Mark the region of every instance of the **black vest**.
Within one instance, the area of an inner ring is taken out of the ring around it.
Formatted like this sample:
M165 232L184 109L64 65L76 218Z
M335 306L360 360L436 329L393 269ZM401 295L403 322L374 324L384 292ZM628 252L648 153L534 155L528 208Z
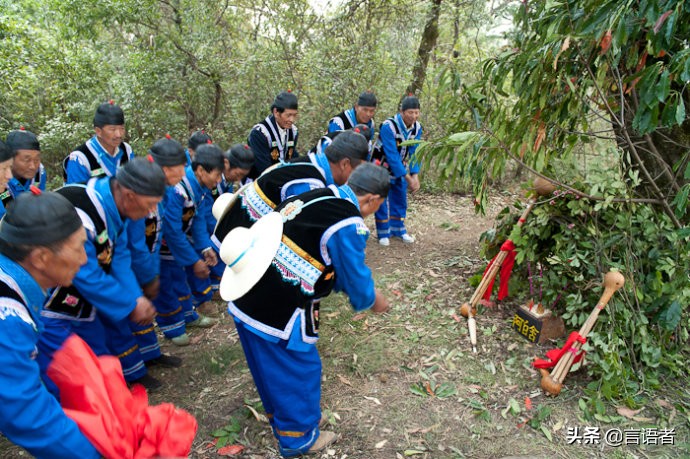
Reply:
M272 115L255 125L252 130L258 129L263 133L267 133L269 138L269 152L271 160L271 164L279 163L281 160L286 161L298 155L295 149L298 135L297 129L294 125L289 129L287 129L286 143L282 147L282 159L281 156L281 140L279 137L279 130L274 116ZM249 178L255 179L260 175L255 164L248 175Z
M18 292L11 286L4 282L0 280L0 297L5 298L9 298L16 301L24 306L28 312L29 308L21 294Z
M146 216L144 220L145 230L145 243L149 251L152 253L154 252L158 241L161 235L162 231L162 217L157 211Z
M8 187L5 191L0 194L0 199L2 203L5 208L6 209L9 203L13 201L14 198L9 188Z
M410 130L410 137L406 139L403 134L398 125L395 117L390 117L385 121L389 121L393 128L397 148L403 165L407 165L409 155L407 150L407 146L403 147L400 146L402 142L410 139L414 139L419 131L420 126L419 122L415 122L414 126ZM371 160L373 162L377 162L390 171L390 167L386 160L385 155L381 141L379 136L377 143L372 151ZM379 131L380 133L383 126L383 122L379 127Z
M323 145L325 141L329 141L329 145L333 141L335 137L343 131L334 131L326 134L321 137L315 146L310 149L308 153L316 154L321 152L325 152ZM302 157L298 157L297 160L298 160Z
M177 186L182 187L186 195L181 219L182 223L182 233L189 234L196 212L196 205L194 201L194 196L191 187L191 185L185 176ZM164 237L161 244L160 253L166 259L171 259L172 254Z
M75 207L81 210L90 218L94 225L96 235L94 241L99 266L107 273L110 272L112 260L112 242L108 236L107 227L105 216L101 216L87 189L94 181L90 181L87 186L77 185L67 185L55 191L67 198ZM58 287L53 291L44 307L44 311L52 315L60 315L72 320L92 320L95 313L93 305L83 297L75 286Z
M105 171L101 166L96 156L88 147L85 142L83 144L77 147L74 151L79 151L84 154L89 164L89 168L91 172L91 178L101 178L107 175ZM129 156L132 152L131 148L124 142L117 147L124 152L117 166L122 166L129 161ZM64 180L67 180L67 164L69 160L69 155L64 158L62 163Z
M14 197L8 187L4 192L0 193L0 200L6 209L9 203L13 201ZM40 167L33 179L33 184L39 184L41 179L41 167Z
M218 223L214 232L214 234L221 242L229 232L236 227L250 227L257 219L273 210L282 202L281 193L284 186L292 181L300 179L313 179L322 183L326 187L325 179L319 170L308 158L299 157L294 159L289 163L280 166L263 174L244 191L238 200L240 204L235 203ZM263 210L256 209L256 204L262 205Z
M346 111L344 111L332 118L338 118L342 121L343 125L343 129L341 130L348 130L354 128L355 125L353 125L346 113Z
M254 319L273 328L281 330L285 329L296 308L307 309L312 299L327 296L332 290L335 280L333 267L325 261L321 251L322 236L332 227L343 220L354 217L361 219L361 214L355 205L347 200L336 197L332 189L325 188L310 191L288 199L275 209L279 212L285 213L300 202L306 204L292 219L284 221L283 236L279 252L265 274L253 288L241 298L234 301L237 308ZM299 254L297 263L308 263L322 273L314 285L312 293L307 291L313 286L306 286L291 273L290 266L279 262L285 259L280 256L285 246L292 249L289 253ZM306 323L307 335L316 336L311 332L313 324ZM311 314L306 314L307 323L312 319Z

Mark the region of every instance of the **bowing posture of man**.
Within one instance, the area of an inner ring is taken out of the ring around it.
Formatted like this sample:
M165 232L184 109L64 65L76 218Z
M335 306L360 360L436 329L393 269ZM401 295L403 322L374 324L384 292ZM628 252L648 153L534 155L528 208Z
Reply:
M0 432L12 442L24 448L33 456L40 459L97 458L101 456L42 383L36 359L38 351L36 346L43 327L40 312L46 297L46 290L58 285L69 286L75 274L86 261L84 246L86 234L76 210L68 200L55 193L41 194L37 191L22 194L9 206L0 226L0 385Z
M221 285L221 296L230 302L227 310L233 317L249 367L283 457L292 457L320 451L337 439L333 432L320 430L321 363L316 344L318 337L318 303L311 300L328 295L333 290L345 292L355 311L371 310L377 313L385 312L389 306L388 300L375 288L371 272L365 263L365 248L369 232L363 218L375 212L386 197L389 187L389 174L384 168L366 162L354 171L347 184L339 188L333 186L308 192L288 199L250 229L238 228L228 235L221 249L221 255L228 266ZM251 247L260 246L255 237L246 238L255 242L246 250L234 237L261 227L265 218L269 223L276 212L282 217L282 238L269 267L259 266L263 257L252 254ZM258 281L247 278L247 274L261 276ZM247 292L246 286L250 281L256 282Z
M75 184L62 187L57 192L66 197L77 209L88 235L86 247L87 262L76 275L72 287L60 286L52 292L41 314L46 328L39 343L41 370L45 372L54 352L58 349L71 333L75 333L87 342L97 355L107 354L119 357L125 379L129 382L139 382L145 386L155 387L161 384L148 374L137 345L132 343L129 319L141 325L152 324L156 311L149 299L145 297L132 270L127 231L129 221L143 218L155 210L165 191L165 175L159 166L144 158L136 158L118 169L115 176L89 180L86 185ZM45 382L51 390L56 391L46 374Z

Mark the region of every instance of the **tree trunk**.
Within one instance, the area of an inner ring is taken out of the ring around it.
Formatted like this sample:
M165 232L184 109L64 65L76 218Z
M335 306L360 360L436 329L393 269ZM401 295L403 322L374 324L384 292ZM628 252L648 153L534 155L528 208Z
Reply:
M425 79L428 64L431 53L435 47L439 34L438 23L439 25L440 8L442 0L433 0L430 14L424 28L421 41L418 50L418 57L413 70L413 78L410 84L407 88L406 93L417 94L422 87Z

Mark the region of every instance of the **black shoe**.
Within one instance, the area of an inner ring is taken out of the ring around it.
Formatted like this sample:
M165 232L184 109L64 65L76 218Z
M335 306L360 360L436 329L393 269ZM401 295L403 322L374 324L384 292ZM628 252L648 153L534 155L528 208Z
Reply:
M182 366L182 359L178 357L166 354L162 354L162 355L156 358L147 361L144 363L148 366L160 366L170 368L176 368Z
M143 385L148 391L152 391L161 387L162 383L157 379L148 374L146 374L139 379L129 382L130 385L139 384Z

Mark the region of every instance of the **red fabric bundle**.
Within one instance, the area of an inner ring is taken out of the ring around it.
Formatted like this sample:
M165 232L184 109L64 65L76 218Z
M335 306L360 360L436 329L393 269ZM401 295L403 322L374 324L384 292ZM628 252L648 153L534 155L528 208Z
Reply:
M501 247L501 252L508 252L508 253L500 268L500 275L498 297L499 301L504 299L508 294L508 285L516 257L515 244L510 240L506 240ZM495 278L491 280L483 297L484 300L489 301L491 296ZM484 274L485 276L498 256L498 253L489 263Z
M583 344L587 341L578 332L574 331L569 336L564 346L560 349L552 349L546 353L547 360L543 359L535 359L532 365L535 368L553 368L566 352L573 352L577 351L572 346L576 341ZM585 354L585 351L580 351L574 358L573 363L579 362Z
M97 357L86 343L76 335L72 335L56 353L48 370L48 375L60 389L61 404L67 415L77 423L81 431L106 458L133 459L156 457L185 457L189 455L197 427L197 422L191 414L168 403L150 407L145 389L138 384L129 390L124 379L119 359L113 356Z

